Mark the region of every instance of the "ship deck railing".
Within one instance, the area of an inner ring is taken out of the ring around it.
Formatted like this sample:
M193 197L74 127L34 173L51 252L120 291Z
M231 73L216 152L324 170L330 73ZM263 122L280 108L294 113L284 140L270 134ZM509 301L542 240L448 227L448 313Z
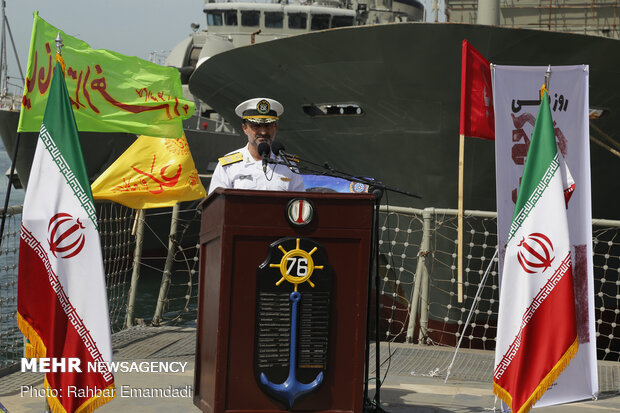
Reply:
M381 342L394 343L399 349L429 347L452 349L460 342L460 349L492 354L495 346L499 297L497 260L494 256L497 240L497 220L495 211L465 211L463 238L463 295L460 303L457 292L457 211L453 209L390 207L382 206L379 226L379 320L371 322L370 337L379 334ZM199 236L200 216L196 203L184 203L172 208L146 210L142 213L111 202L97 203L112 332L113 336L139 328L154 332L161 327L195 329L198 310L199 272ZM620 369L620 220L594 219L592 230L595 324L598 361L612 364L616 375ZM0 377L18 370L25 342L16 324L19 240L22 206L11 206L7 212L7 221L0 253ZM430 369L440 375L447 373L447 365L438 365ZM488 269L489 275L482 285L483 275Z

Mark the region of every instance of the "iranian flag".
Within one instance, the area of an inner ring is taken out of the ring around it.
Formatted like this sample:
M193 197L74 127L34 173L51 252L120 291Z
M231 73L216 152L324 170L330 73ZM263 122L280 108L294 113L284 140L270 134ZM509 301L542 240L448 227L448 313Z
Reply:
M78 137L77 129L61 66L61 60L58 56L34 158L23 208L19 261L17 319L19 327L28 340L26 356L52 359L48 364L38 363L36 368L46 367L44 383L49 404L53 412L91 412L114 397L113 376L103 363L112 361L111 342L103 263L94 204Z
M578 349L578 338L576 324L570 243L566 207L574 185L557 147L547 92L544 91L534 128L506 247L500 295L493 390L514 412L526 412L535 404L566 368Z

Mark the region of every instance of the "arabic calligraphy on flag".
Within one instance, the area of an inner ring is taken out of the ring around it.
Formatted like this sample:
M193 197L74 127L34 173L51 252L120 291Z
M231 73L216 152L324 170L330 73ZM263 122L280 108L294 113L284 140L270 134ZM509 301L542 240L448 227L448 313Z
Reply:
M194 111L194 103L183 98L179 75L176 69L155 64L136 57L127 56L104 49L93 49L86 43L67 34L46 22L35 11L25 86L18 128L18 132L39 132L52 78L56 36L60 32L63 42L62 54L67 66L65 79L79 131L112 132L123 132L178 139L182 134L182 120L190 117Z
M179 202L195 200L206 196L206 192L200 180L185 136L179 139L169 139L140 136L91 186L95 199L107 199L124 205L134 209L165 207L172 206Z

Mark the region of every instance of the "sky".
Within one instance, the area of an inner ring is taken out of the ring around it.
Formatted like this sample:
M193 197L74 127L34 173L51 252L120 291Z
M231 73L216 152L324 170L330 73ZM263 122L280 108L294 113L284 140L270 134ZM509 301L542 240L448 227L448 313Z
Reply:
M190 25L193 22L199 23L204 29L206 22L202 8L205 0L14 0L6 0L6 13L22 68L25 73L32 29L33 13L37 9L41 18L65 32L86 42L92 47L112 50L123 54L136 56L148 60L151 52L169 51L192 32ZM7 41L8 72L11 77L19 78L19 74L10 42Z
M25 72L32 29L33 13L36 9L44 20L69 34L86 42L94 49L103 48L149 60L152 52L168 52L192 32L190 25L193 22L199 23L201 28L205 28L206 19L202 9L205 0L5 0L7 16L23 71ZM10 42L7 40L8 73L11 78L19 79L19 73ZM427 18L433 19L431 8L433 0L421 0L427 6ZM439 0L440 8L443 12L443 0Z

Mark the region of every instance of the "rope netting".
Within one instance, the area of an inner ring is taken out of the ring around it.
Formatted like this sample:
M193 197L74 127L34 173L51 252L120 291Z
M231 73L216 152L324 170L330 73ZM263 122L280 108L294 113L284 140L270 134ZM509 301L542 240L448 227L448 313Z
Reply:
M17 302L17 277L18 255L20 236L21 217L22 207L8 207L4 231L0 248L0 370L13 364L23 353L23 337L17 326L16 320Z
M499 290L498 261L494 256L497 239L496 214L482 211L466 211L464 218L463 244L462 299L458 298L457 241L457 210L384 208L379 225L381 294L379 328L382 339L388 341L421 343L454 347L463 334L462 348L494 350L496 337ZM620 221L593 220L594 281L597 351L599 360L620 360L620 331L618 327L620 310ZM480 284L488 267L490 273L484 284ZM465 326L471 307L474 311L469 324ZM481 291L475 299L480 285Z
M124 326L130 284L136 243L135 237L132 233L132 227L135 220L135 210L110 202L96 203L101 244L105 270L111 331L114 332L122 330Z
M142 263L144 276L141 282L145 287L145 292L149 288L148 296L153 298L153 305L152 312L146 314L145 320L149 320L154 325L159 325L175 323L179 324L194 325L197 318L199 267L199 247L200 215L195 202L181 203L177 215L169 208L161 210L148 210L146 215L145 240L149 239L149 233L157 235L157 245L145 244L142 259ZM170 235L171 225L176 226L173 230L174 235ZM158 301L161 309L157 311ZM143 279L148 276L148 280Z
M466 211L464 218L462 300L458 296L457 245L457 216L455 210L395 208L383 209L379 224L379 275L380 279L379 322L371 321L371 336L377 328L383 341L408 342L442 346L455 346L463 334L461 348L493 350L495 345L499 290L497 260L494 256L497 236L495 212ZM201 216L194 203L181 204L176 213L170 208L147 210L139 219L144 220L144 240L134 287L137 291L133 317L140 323L152 325L173 324L196 326L199 271L199 232ZM618 327L620 312L620 221L595 220L593 227L594 281L597 351L599 360L620 360L620 331ZM131 233L136 224L136 211L113 203L106 202L97 204L108 295L112 333L125 329L137 238ZM0 369L15 363L23 353L23 339L15 323L17 288L17 264L21 207L11 207L0 253ZM476 299L476 293L487 268L489 274ZM465 326L471 307L473 312L469 325Z

